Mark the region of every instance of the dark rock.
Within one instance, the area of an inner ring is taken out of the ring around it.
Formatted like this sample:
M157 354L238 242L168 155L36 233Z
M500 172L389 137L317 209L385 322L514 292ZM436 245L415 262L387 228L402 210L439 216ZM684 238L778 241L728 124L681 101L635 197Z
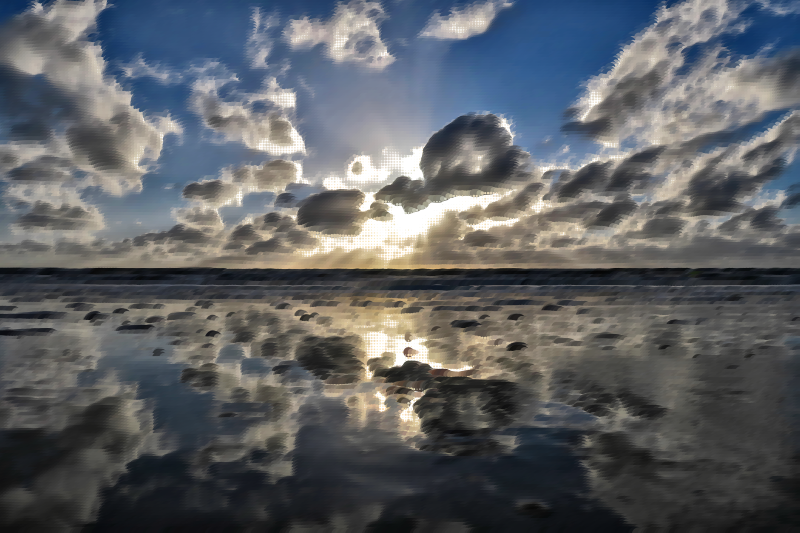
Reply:
M177 312L171 313L167 315L167 320L171 321L176 320L182 320L191 318L195 316L195 312L189 312L183 311L185 312Z
M41 311L36 312L26 312L10 314L0 314L0 319L7 320L12 319L29 320L33 319L38 320L55 320L64 318L67 314L63 312Z
M595 339L612 340L621 339L625 336L621 334L617 334L609 332L605 332L595 335Z
M154 325L122 325L116 328L116 331L125 332L145 332L150 330L154 328Z
M451 327L461 328L463 329L466 328L474 327L482 325L478 321L474 320L455 320L451 322Z
M10 329L0 330L0 336L14 337L33 336L45 336L54 333L56 330L52 328L27 328L23 329Z

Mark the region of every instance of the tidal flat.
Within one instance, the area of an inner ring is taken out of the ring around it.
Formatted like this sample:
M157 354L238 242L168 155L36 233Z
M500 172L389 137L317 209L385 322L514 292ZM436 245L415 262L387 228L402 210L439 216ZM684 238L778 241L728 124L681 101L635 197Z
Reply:
M165 531L786 531L800 528L800 270L671 269L574 271L354 271L116 270L7 269L0 271L0 527L5 531Z

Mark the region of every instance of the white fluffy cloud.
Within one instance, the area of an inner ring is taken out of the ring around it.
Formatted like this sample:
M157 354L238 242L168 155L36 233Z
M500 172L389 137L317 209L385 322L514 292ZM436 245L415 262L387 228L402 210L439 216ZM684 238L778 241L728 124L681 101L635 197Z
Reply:
M259 192L263 191L280 192L290 183L295 183L301 175L302 169L301 163L277 159L261 165L246 165L231 169L224 169L223 174L231 173L233 182L239 184L249 192Z
M352 0L347 4L339 3L335 9L333 16L327 21L305 18L292 20L284 31L285 38L292 48L309 48L319 44L324 44L328 57L335 62L352 62L376 69L383 69L395 60L382 40L380 34L379 24L386 16L380 3L361 0Z
M222 86L238 79L234 76L227 77L203 77L194 82L191 103L195 110L202 118L205 125L221 135L224 140L241 142L251 149L265 152L271 155L283 155L305 153L304 141L292 124L288 114L295 106L294 92L280 87L274 78L268 79L264 90L254 93L237 93L231 98L223 99L219 93Z
M449 15L443 16L439 13L434 13L419 36L447 40L463 40L486 32L497 15L501 10L512 6L513 4L504 0L488 0L484 2L476 2L461 8L452 8Z
M0 31L0 85L5 96L0 107L4 136L13 142L27 144L26 148L17 151L20 166L30 162L45 146L47 154L71 161L71 171L81 171L92 179L84 185L98 184L115 194L141 189L141 176L151 169L161 152L164 134L182 132L181 127L167 116L147 117L131 105L131 95L113 79L104 75L105 62L100 44L87 39L95 26L97 16L107 5L104 0L78 2L58 0L44 7L36 2L25 12L11 19Z
M796 66L798 55L797 50L775 57L768 57L765 52L736 61L726 55L719 39L726 34L739 34L747 29L747 21L740 16L748 3L730 3L723 0L694 0L659 9L654 24L641 32L622 50L608 72L594 76L587 83L585 93L572 110L576 120L566 125L564 130L587 134L600 141L612 144L628 141L639 145L651 143L658 144L690 143L689 152L699 148L699 144L724 138L729 129L761 120L765 113L798 105L800 101L800 77ZM688 57L698 52L698 59L691 64Z

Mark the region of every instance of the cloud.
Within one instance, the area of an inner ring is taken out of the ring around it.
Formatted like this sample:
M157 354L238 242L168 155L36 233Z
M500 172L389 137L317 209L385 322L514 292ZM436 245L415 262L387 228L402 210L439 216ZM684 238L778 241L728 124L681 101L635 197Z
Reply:
M303 250L313 249L320 242L310 232L298 227L296 221L291 217L272 212L253 219L252 223L239 225L231 231L225 250L240 250L250 256L275 253L282 254L288 254ZM267 238L270 232L272 236Z
M270 15L262 14L260 8L256 7L253 11L251 18L253 24L253 28L247 42L246 52L251 61L251 68L258 69L263 69L268 68L267 59L272 51L273 41L269 31L278 25L278 17L274 15Z
M455 7L451 9L450 14L444 17L438 12L434 13L419 36L447 40L463 40L486 32L494 19L501 10L511 7L513 4L504 0L487 0L483 2L478 1L459 9Z
M625 235L630 238L641 239L669 239L680 234L687 222L681 218L673 217L659 217L648 220L640 231L629 232Z
M300 175L300 167L298 163L279 159L271 161L260 166L256 166L248 165L235 168L232 172L233 180L235 183L253 187L258 191L270 191L277 192L283 190L289 184L295 182Z
M766 206L759 209L748 208L745 212L735 216L724 222L717 228L720 233L731 235L736 234L745 229L760 232L778 233L787 226L776 216L781 208L774 206Z
M253 244L246 249L246 253L250 255L256 255L266 253L282 253L284 254L293 252L292 248L285 246L282 238L278 237L274 237L266 241L260 241Z
M189 226L214 227L220 227L224 224L217 210L194 206L189 208L179 208L174 210L174 216L177 222Z
M9 170L7 174L7 179L11 181L30 182L64 182L69 181L72 177L73 163L71 159L67 158L44 155L31 160L24 164Z
M208 180L200 182L193 182L184 187L182 194L183 197L192 200L198 200L210 205L222 205L230 201L235 198L239 191L239 187L235 184L224 182L220 180Z
M65 203L57 208L50 204L43 202L37 202L29 212L19 217L14 223L18 227L25 230L57 230L61 231L94 230L102 229L105 225L101 213L94 207L71 206Z
M297 216L297 223L302 226L326 234L333 234L356 235L361 232L361 226L369 216L369 214L359 210L365 199L365 194L357 189L328 191L309 196L299 204L299 208Z
M284 32L285 39L293 49L309 48L323 43L328 57L336 63L348 62L379 70L383 69L394 62L395 58L391 55L381 39L379 27L380 22L385 19L385 13L380 3L361 0L352 0L348 3L338 3L331 18L327 21L306 18L291 20Z
M292 124L288 113L292 111L295 105L294 91L281 89L274 78L267 80L266 87L257 93L234 93L223 99L220 95L220 88L238 80L234 75L220 77L202 77L194 82L190 101L193 108L201 117L205 126L220 134L222 139L229 142L241 142L250 149L264 152L276 156L300 153L305 153L305 146L302 138Z
M461 116L431 136L422 151L419 165L424 180L412 180L406 176L399 177L376 193L376 199L401 205L408 212L420 210L432 202L440 202L454 196L487 194L512 188L532 179L533 173L523 170L528 162L529 154L511 143L513 138L506 121L493 114L471 114Z
M739 16L749 3L732 3L719 0L690 0L668 7L662 6L657 14L655 23L640 33L621 52L610 70L589 80L584 95L569 112L577 119L563 126L565 131L583 133L604 142L617 143L627 140L662 144L723 142L732 128L760 121L767 112L793 107L799 103L797 64L798 50L792 50L770 58L763 53L736 60L726 53L719 40L725 35L735 35L744 31L748 23ZM699 58L691 63L689 57L697 52Z
M121 64L119 68L123 71L123 75L128 78L151 78L165 85L172 85L181 83L186 79L182 72L172 69L160 63L147 62L140 52L132 62Z
M297 199L294 194L288 192L284 192L276 196L274 203L274 207L279 208L291 208L295 207L297 203Z
M37 145L46 145L47 155L70 160L73 168L87 173L108 191L117 194L141 188L141 176L150 170L160 154L165 133L182 133L181 127L167 116L146 117L131 105L131 93L123 90L116 81L103 75L106 66L100 44L87 40L95 25L97 16L107 5L104 0L79 2L58 0L44 7L36 3L27 11L13 18L0 29L0 91L3 95L0 112L8 140L27 143L30 147L17 151L20 167L36 158Z
M162 244L183 243L204 246L213 243L215 239L199 229L189 227L183 224L178 224L166 231L148 233L135 237L132 242L134 246L141 247L150 244Z

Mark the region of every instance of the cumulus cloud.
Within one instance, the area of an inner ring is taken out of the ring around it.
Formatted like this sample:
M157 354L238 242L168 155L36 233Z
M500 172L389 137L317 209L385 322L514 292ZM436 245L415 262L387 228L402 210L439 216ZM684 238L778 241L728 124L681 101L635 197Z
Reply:
M749 3L731 3L721 0L691 0L668 7L662 6L657 14L655 23L640 33L624 48L609 71L591 78L582 97L569 112L577 119L563 126L565 131L583 133L604 142L617 143L627 140L665 144L724 141L729 129L761 120L766 112L794 107L798 104L797 49L769 58L763 53L736 61L725 53L719 41L722 36L739 34L746 29L747 22L739 16ZM689 55L696 52L701 56L697 61L689 62Z
M359 210L365 199L365 194L358 190L351 189L345 190L327 191L309 196L299 204L297 219L298 224L312 230L327 234L336 234L355 235L361 231L361 225L369 218L369 213Z
M70 2L59 0L46 5L34 4L29 10L13 18L0 29L0 86L3 96L0 110L7 139L34 145L30 149L18 151L20 167L36 158L24 156L39 152L35 145L45 144L49 155L71 161L73 168L87 173L110 192L118 194L141 188L141 176L150 169L161 153L164 134L181 132L181 127L167 116L146 117L131 105L131 94L123 90L116 81L104 75L105 63L100 43L89 41L88 36L95 26L97 16L107 5L105 1ZM17 178L27 173L23 169L17 172Z
M502 118L492 114L470 114L461 116L431 136L422 151L419 165L423 176L423 180L412 180L406 176L399 177L376 193L376 199L402 205L407 212L420 210L432 202L440 202L454 196L487 194L513 188L532 179L533 174L525 169L530 155L512 143L513 138L508 125Z
M222 139L229 142L241 142L251 149L278 156L305 152L305 146L302 138L293 125L289 116L295 105L294 92L280 87L274 77L268 80L265 88L255 93L235 93L223 99L219 91L226 85L237 81L236 76L208 76L200 78L194 82L191 100L192 107L201 117L205 126L221 135Z
M200 182L193 182L184 187L182 194L183 197L192 200L198 200L210 205L222 205L232 200L239 193L239 188L235 184L224 182L220 180L207 180Z
M328 57L336 63L347 62L360 64L366 67L381 70L396 60L381 39L379 25L386 17L384 10L380 3L361 0L352 0L347 3L338 3L331 18L327 21L305 18L292 20L284 31L285 39L293 49L309 48L323 43Z
M104 227L103 217L97 209L91 206L86 207L63 204L59 208L44 202L37 202L30 211L19 217L14 224L18 227L25 230L61 230L65 231L88 230L98 230Z
M224 224L217 210L194 206L196 207L182 208L174 210L174 214L175 218L178 222L188 226L213 227L220 227Z
M300 175L300 171L299 164L294 162L278 159L280 160L274 160L259 166L246 165L233 169L232 174L235 183L253 187L258 191L270 191L277 192L283 190L289 184L295 182Z
M295 195L289 192L284 192L276 196L274 203L274 207L279 208L291 208L295 207L297 203L297 199Z
M454 7L447 16L443 16L438 12L434 13L419 36L447 40L463 40L486 32L497 15L501 10L511 7L513 4L504 0L487 0L483 2L478 1L461 8Z
M10 169L7 174L7 179L11 181L26 182L66 182L72 178L73 162L70 158L42 155L17 167Z

